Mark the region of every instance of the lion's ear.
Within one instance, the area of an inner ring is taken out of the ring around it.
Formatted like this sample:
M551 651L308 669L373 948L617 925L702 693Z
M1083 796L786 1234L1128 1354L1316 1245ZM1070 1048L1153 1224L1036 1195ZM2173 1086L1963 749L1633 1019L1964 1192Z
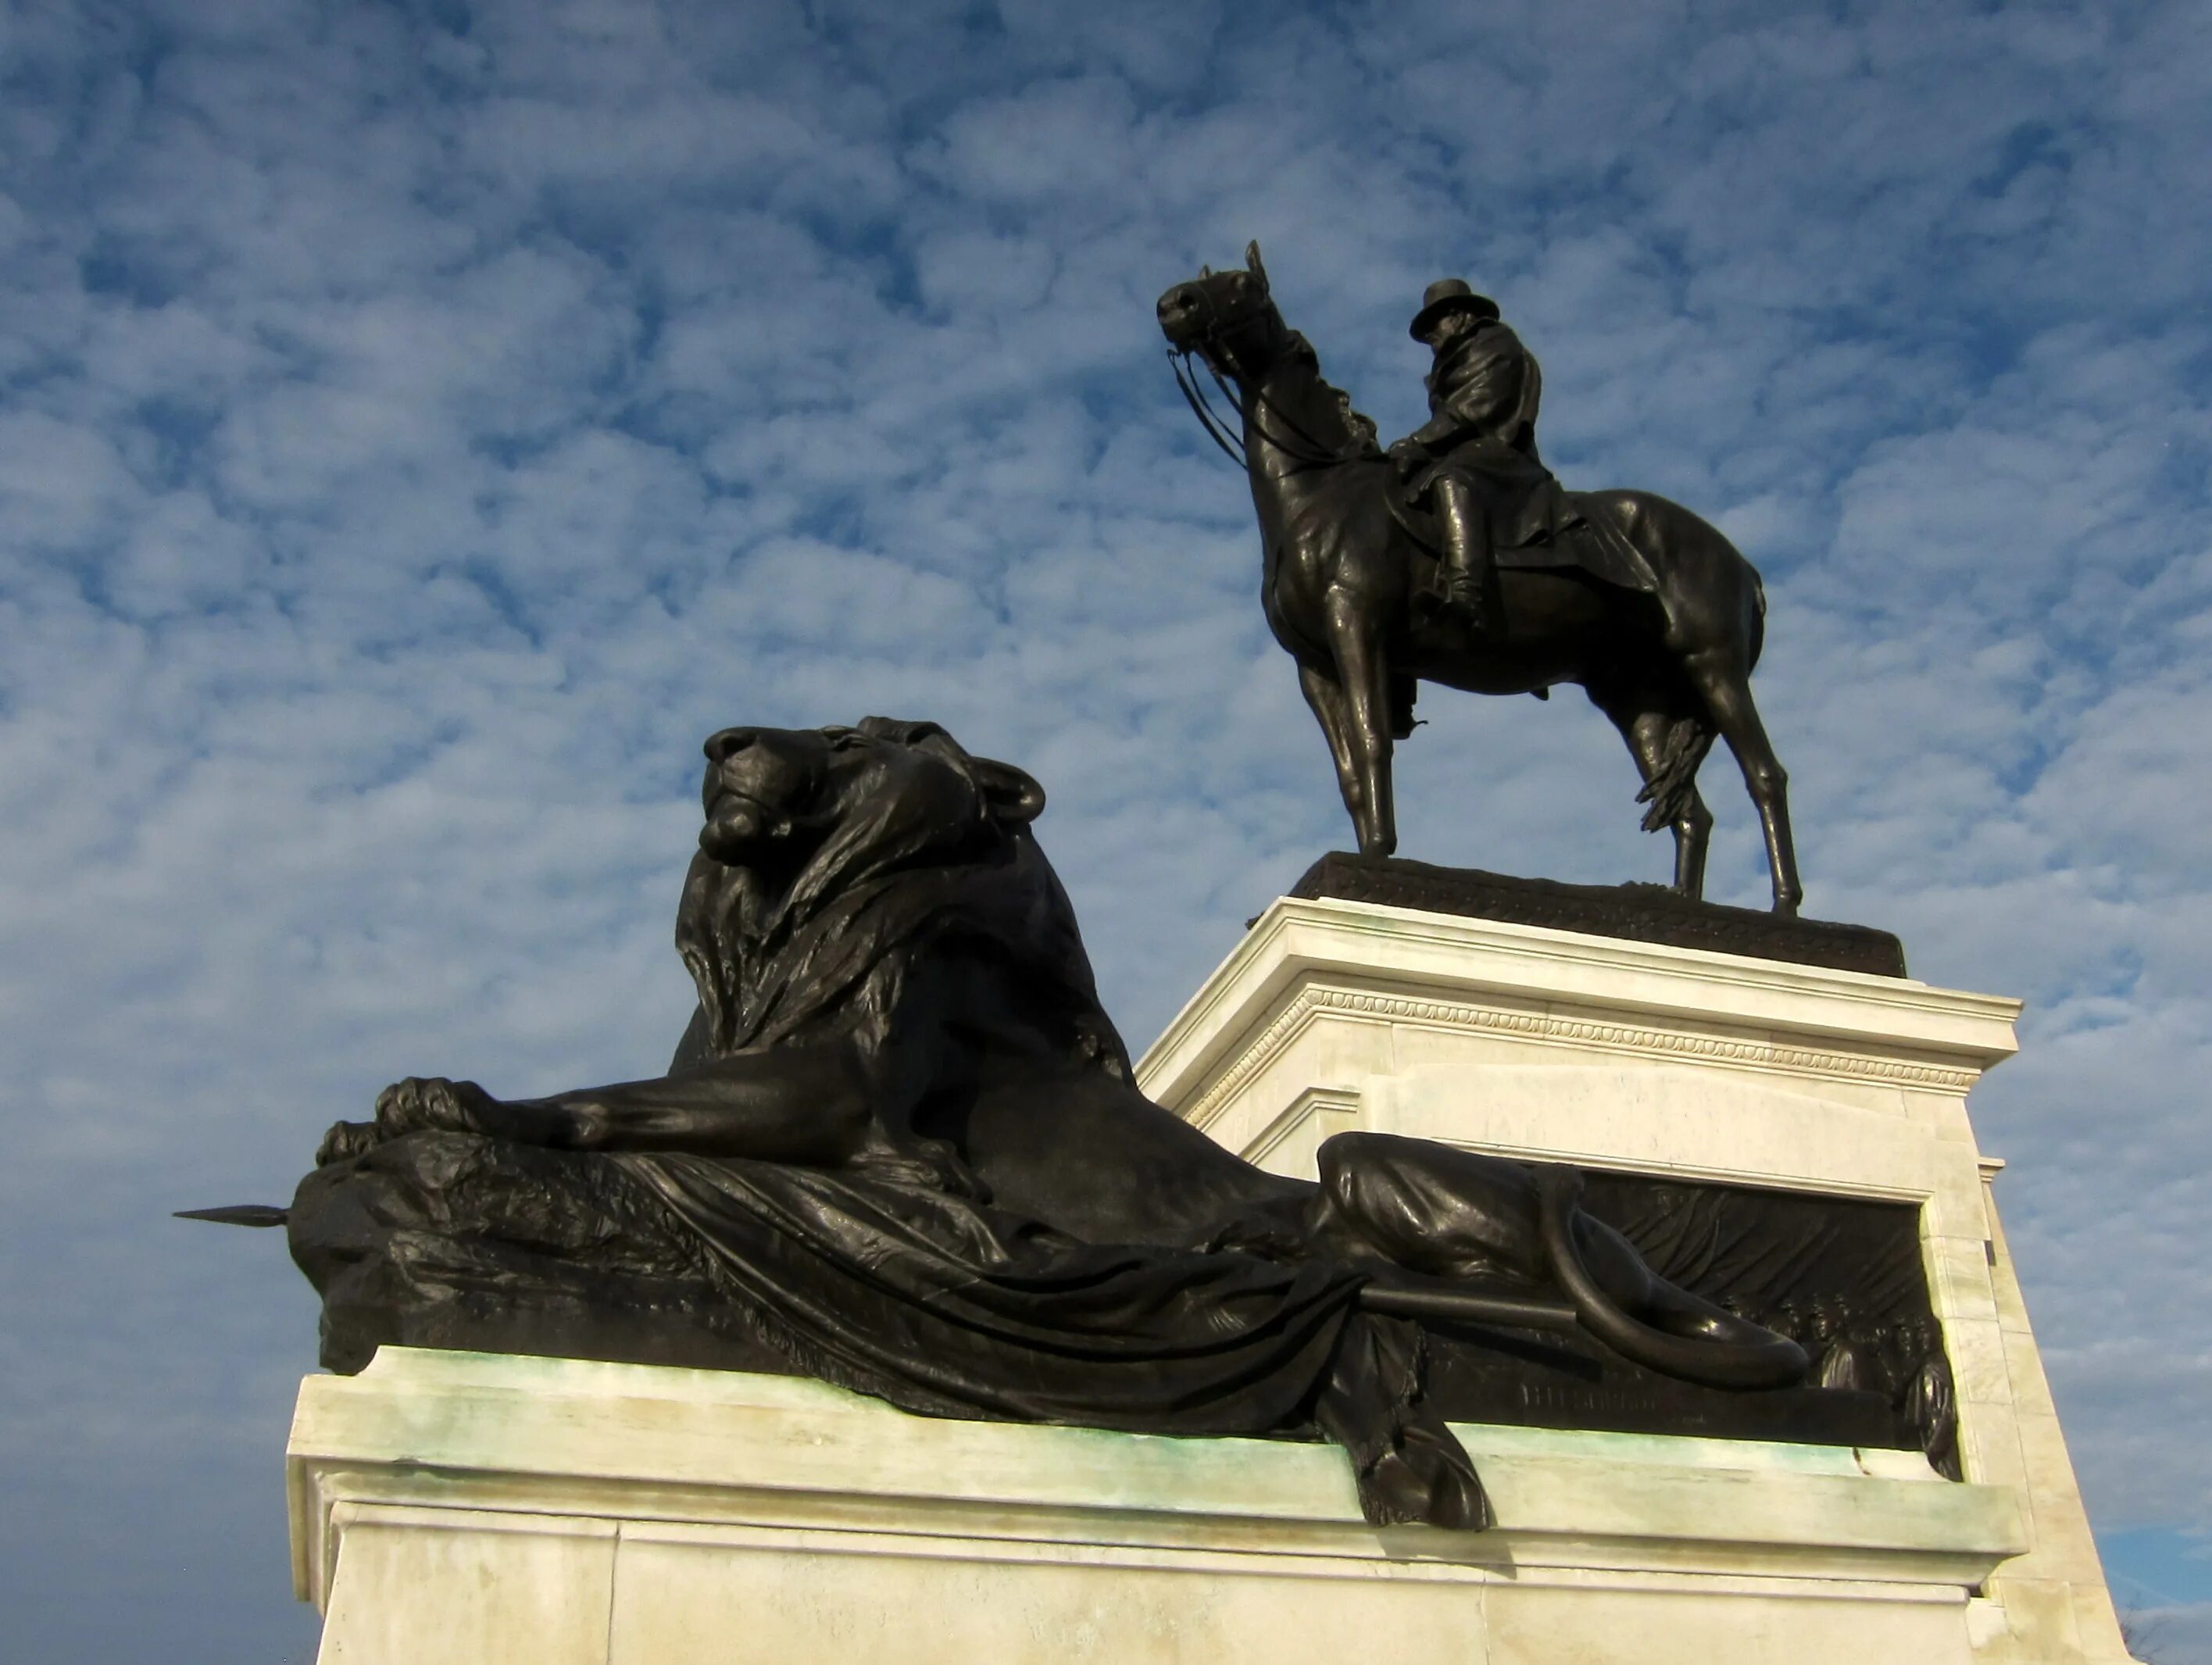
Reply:
M1035 779L1017 767L987 758L970 757L966 764L994 817L1002 823L1013 828L1027 824L1042 812L1047 799L1043 788Z

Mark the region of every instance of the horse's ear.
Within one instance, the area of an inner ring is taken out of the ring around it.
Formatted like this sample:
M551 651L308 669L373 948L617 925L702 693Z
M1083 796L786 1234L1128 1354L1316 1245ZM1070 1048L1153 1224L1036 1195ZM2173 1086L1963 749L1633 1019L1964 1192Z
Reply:
M1209 278L1213 275L1210 264L1202 264L1200 274L1201 279Z
M1247 269L1258 279L1263 291L1268 288L1268 278L1261 258L1260 247L1255 239L1248 243L1246 252Z
M994 818L1006 827L1021 827L1034 820L1045 808L1046 795L1041 785L1027 773L1013 766L987 758L970 757L967 766Z

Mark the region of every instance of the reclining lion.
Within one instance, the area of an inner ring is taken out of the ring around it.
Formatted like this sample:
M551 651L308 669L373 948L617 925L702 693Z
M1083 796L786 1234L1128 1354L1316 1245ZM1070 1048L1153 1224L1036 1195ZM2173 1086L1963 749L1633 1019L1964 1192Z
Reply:
M507 1346L564 1351L558 1310L667 1306L751 1337L796 1367L923 1413L1067 1422L1158 1432L1254 1434L1317 1426L1350 1448L1370 1518L1480 1526L1487 1511L1464 1453L1419 1391L1419 1314L1562 1315L1638 1364L1715 1387L1779 1387L1803 1375L1802 1350L1653 1275L1623 1237L1574 1206L1572 1176L1384 1135L1343 1133L1322 1146L1319 1184L1268 1175L1218 1146L1135 1089L1125 1048L1101 1006L1068 900L1030 832L1045 794L1022 770L969 755L935 725L868 719L854 729L727 729L708 741L703 826L676 930L700 1003L666 1076L531 1099L498 1100L472 1083L410 1077L380 1097L374 1121L333 1127L289 1214L294 1254L325 1295L328 1362L357 1368L375 1339L415 1339L404 1309L438 1299L481 1315L520 1288L549 1292Z

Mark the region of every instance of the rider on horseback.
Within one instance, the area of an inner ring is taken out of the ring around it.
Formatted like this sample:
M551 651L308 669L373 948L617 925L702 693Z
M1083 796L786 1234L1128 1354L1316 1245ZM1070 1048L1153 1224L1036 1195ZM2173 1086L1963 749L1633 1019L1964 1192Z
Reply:
M1534 434L1542 386L1538 362L1500 318L1498 305L1455 277L1430 284L1409 332L1432 349L1435 362L1426 380L1431 420L1389 448L1414 500L1431 502L1438 522L1443 605L1478 629L1489 629L1497 551L1557 544L1561 532L1583 522L1539 456Z

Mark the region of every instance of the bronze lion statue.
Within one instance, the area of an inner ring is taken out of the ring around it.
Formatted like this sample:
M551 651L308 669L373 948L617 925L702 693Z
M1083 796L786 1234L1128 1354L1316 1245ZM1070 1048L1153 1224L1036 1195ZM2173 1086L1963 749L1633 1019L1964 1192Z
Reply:
M325 1362L357 1370L383 1341L805 1371L919 1412L1188 1434L1326 1433L1350 1449L1371 1519L1480 1527L1488 1517L1476 1476L1422 1384L1425 1328L1468 1319L1573 1326L1638 1367L1726 1390L1785 1388L1806 1371L1798 1346L1652 1273L1625 1237L1577 1206L1574 1176L1384 1135L1344 1133L1324 1145L1318 1183L1270 1176L1218 1146L1137 1091L1124 1045L1102 1008L1070 903L1032 833L1045 793L1018 768L971 756L934 724L869 719L849 729L728 728L707 742L703 828L684 885L676 933L699 1004L665 1076L530 1099L497 1099L473 1083L410 1077L381 1094L374 1121L333 1127L288 1215L293 1254L325 1297Z

